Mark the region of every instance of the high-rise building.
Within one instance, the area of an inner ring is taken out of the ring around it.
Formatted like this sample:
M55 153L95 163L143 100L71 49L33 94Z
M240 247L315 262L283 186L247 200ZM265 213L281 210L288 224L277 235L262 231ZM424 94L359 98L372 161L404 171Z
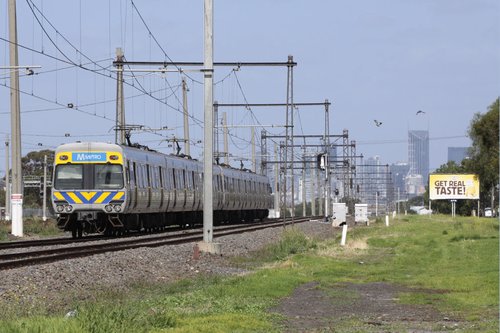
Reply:
M400 195L404 195L406 198L406 187L405 182L409 171L409 167L408 163L404 162L400 162L393 164L390 166L390 170L395 193L400 193Z
M408 157L410 169L409 174L412 175L421 175L425 184L427 182L429 173L429 132L426 130L410 130L408 133Z
M468 149L470 148L464 147L448 147L448 161L453 161L457 164L460 165L462 161L463 160L469 158Z

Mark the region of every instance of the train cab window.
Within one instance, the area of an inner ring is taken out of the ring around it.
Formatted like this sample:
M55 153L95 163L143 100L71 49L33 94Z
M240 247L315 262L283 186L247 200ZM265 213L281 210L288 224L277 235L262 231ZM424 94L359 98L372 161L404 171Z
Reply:
M59 190L74 189L83 189L83 165L78 165L69 164L65 165L56 165L55 177L54 188Z
M94 172L95 186L94 188L99 189L120 189L124 187L123 178L122 167L121 165L105 164L96 164L94 168Z

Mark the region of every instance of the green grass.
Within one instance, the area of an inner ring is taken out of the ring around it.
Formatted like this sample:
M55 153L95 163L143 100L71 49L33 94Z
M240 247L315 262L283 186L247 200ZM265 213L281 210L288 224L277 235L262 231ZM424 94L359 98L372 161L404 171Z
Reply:
M43 237L50 236L63 235L63 232L58 229L56 225L56 221L53 219L48 219L44 222L41 217L31 217L23 219L23 234L30 236L34 236L34 235ZM8 235L11 231L11 222L2 221L0 224L0 241L4 241L8 240Z
M498 328L498 270L498 220L492 219L409 216L391 221L390 228L381 222L349 231L347 247L339 247L339 237L323 242L317 242L292 229L285 232L280 242L249 256L235 259L235 265L255 268L254 272L245 276L226 278L201 277L194 280L186 280L170 285L137 286L134 291L126 295L111 292L97 297L96 301L77 304L78 316L64 320L63 315L48 317L29 317L18 319L6 319L0 323L0 332L265 332L280 332L280 316L270 313L269 309L303 283L315 281L325 290L341 282L357 283L384 282L415 288L414 292L406 291L397 296L403 304L432 305L444 313L461 319L465 332L496 332ZM335 332L361 332L380 331L380 327L370 327L360 318L346 318L335 327ZM405 331L405 323L392 323L387 329L394 331Z

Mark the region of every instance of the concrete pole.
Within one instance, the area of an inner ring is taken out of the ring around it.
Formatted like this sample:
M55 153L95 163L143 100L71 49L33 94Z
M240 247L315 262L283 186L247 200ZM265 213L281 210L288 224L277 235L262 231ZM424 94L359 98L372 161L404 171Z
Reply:
M213 109L213 76L214 72L213 65L213 0L204 0L204 94L204 162L203 195L203 241L200 245L200 250L213 253L220 252L220 248L213 244L213 149L213 130L214 126Z
M306 202L306 192L307 194L306 187L306 180L305 182L306 170L307 165L305 162L305 158L306 150L305 146L306 142L304 137L303 159L302 179L302 208L303 212L302 216L305 217L306 215L306 207L307 209Z
M290 156L291 162L291 196L292 200L291 219L292 225L294 224L295 210L295 184L294 171L295 173L294 166L294 116L293 93L293 67L291 64L289 67L290 79L290 83L289 81L290 87L290 112L291 130L290 128L291 136L291 152ZM289 55L288 58L288 62L291 63L293 62L293 56Z
M323 183L321 180L321 172L317 172L317 181L319 193L319 198L318 202L319 204L319 208L318 215L323 215L323 204L324 198Z
M223 112L223 136L224 152L225 160L224 160L226 165L229 165L229 161L228 142L228 136L227 117L227 113L225 112Z
M330 170L329 166L330 152L329 129L329 109L328 100L325 100L325 141L324 139L325 145L325 175L326 175L325 180L325 207L324 211L325 221L329 221L328 220L330 213L330 192L331 188L330 181L330 174L329 176Z
M5 184L6 188L5 203L5 220L10 222L11 218L11 207L10 198L11 192L9 176L10 165L9 160L9 143L8 138L7 136L5 143L6 151L5 149L6 169L6 177Z
M116 122L115 143L123 145L125 144L125 128L124 130L125 122L124 100L123 85L123 65L118 63L117 68L117 80L116 115ZM122 62L124 56L123 52L121 48L116 48L116 62Z
M279 164L275 162L274 166L275 172L274 185L275 191L274 200L274 204L275 218L279 218L280 216L280 201L279 180ZM274 149L275 157L275 161L278 161L278 146L279 145L275 144Z
M47 220L46 213L46 204L47 182L47 157L45 154L44 159L44 172L43 191L43 203L42 207L43 213L42 220L45 222Z
M190 156L190 145L189 126L189 116L188 111L187 94L188 88L187 90L187 85L184 77L182 80L183 102L184 125L184 148L185 154Z
M214 130L213 128L214 134L214 155L216 164L219 164L220 155L219 138L219 129L218 118L219 120L218 111L218 102L214 100L213 108Z
M22 176L21 151L21 130L20 107L19 80L19 70L12 70L10 77L10 83L11 89L10 93L11 109L11 118L12 170L12 192L11 196L12 234L19 237L23 237L23 199ZM16 0L9 0L8 4L9 22L9 33L10 67L18 68L17 26L16 9Z
M312 216L316 216L316 190L315 185L316 171L316 167L314 163L313 162L311 169L310 183L311 203L311 214Z
M251 139L252 157L252 171L255 172L256 172L256 151L255 132L255 127L252 126L251 129Z

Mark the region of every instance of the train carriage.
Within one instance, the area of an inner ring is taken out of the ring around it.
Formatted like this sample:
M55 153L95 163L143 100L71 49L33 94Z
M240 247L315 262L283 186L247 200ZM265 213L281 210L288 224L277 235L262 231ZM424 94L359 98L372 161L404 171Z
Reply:
M201 162L188 158L165 154L140 148L99 142L78 142L59 146L56 150L52 202L58 217L58 227L64 230L71 231L74 237L81 237L83 233L98 233L113 234L131 230L146 230L162 228L168 225L182 225L202 223L203 197L203 166ZM214 196L213 194L214 222L225 222L260 219L267 217L272 201L269 181L267 177L246 171L215 165L213 169Z

